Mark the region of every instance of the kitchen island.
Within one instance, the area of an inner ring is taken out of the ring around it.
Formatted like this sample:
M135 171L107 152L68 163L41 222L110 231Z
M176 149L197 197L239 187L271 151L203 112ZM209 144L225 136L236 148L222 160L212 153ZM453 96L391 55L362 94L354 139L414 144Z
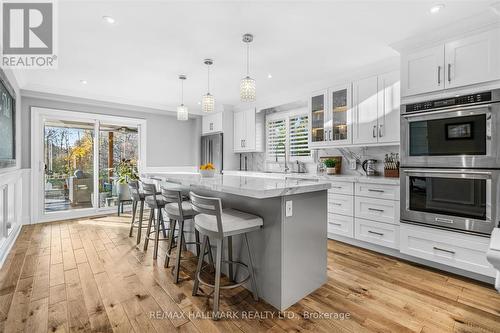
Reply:
M261 216L264 222L262 230L248 234L258 288L259 297L279 310L284 310L323 285L327 280L327 193L330 183L316 180L304 179L275 179L241 176L217 175L213 178L203 178L198 174L168 174L145 174L144 177L156 182L160 186L171 187L172 183L201 195L222 198L223 208L231 208ZM236 236L233 240L233 259L248 262L240 240ZM237 280L246 273L236 271Z

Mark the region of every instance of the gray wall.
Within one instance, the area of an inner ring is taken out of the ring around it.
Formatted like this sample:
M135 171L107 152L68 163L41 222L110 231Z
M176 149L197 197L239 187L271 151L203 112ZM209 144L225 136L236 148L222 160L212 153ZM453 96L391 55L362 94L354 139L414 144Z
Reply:
M94 101L91 103L87 100L74 98L75 102L41 98L21 97L21 130L23 134L21 141L21 168L31 168L31 107L39 107L93 113L147 119L147 156L146 167L195 166L199 165L200 153L201 118L191 119L185 122L177 121L175 114L164 115L147 112L139 107L135 109L128 106L122 109L118 106L98 106L99 102Z

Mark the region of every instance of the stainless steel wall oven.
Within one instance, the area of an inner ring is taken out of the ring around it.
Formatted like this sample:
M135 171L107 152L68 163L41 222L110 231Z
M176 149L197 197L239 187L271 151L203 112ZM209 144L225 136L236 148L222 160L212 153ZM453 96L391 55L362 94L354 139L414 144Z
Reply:
M401 117L401 221L420 224L489 236L500 220L499 208L500 200L500 89L480 93L450 98L403 105Z

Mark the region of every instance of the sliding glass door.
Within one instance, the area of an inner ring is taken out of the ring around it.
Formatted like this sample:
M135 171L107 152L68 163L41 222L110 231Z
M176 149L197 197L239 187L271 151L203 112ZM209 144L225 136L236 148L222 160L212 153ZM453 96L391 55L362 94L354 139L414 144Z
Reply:
M94 130L95 124L60 120L47 120L44 125L44 212L51 212L73 210L93 207L94 169Z
M34 150L32 167L39 172L33 172L33 182L36 186L34 197L35 219L39 221L73 218L90 215L108 210L114 210L119 201L130 200L130 194L125 180L129 178L119 173L123 164L131 165L135 169L139 169L140 160L141 132L145 127L145 121L140 119L105 116L75 112L39 109L38 113L33 116L33 140Z

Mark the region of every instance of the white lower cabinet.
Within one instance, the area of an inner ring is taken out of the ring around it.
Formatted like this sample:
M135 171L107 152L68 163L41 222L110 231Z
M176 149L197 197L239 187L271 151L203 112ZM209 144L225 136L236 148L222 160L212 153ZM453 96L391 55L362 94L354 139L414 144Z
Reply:
M387 223L395 224L399 224L399 201L379 199L364 197L355 196L355 211L354 216L370 220Z
M330 194L328 197L328 211L337 214L352 216L354 211L353 208L353 196L341 194Z
M347 237L354 237L354 217L342 215L338 214L328 213L328 233L332 233L340 235Z
M486 255L489 245L490 238L445 231L437 229L411 225L402 223L400 227L400 251L405 254L443 264L449 266L489 276L495 276L495 271L486 259Z
M354 229L354 235L355 239L356 239L387 247L397 249L399 248L399 226L397 225L378 222L363 219L359 218L355 218Z

